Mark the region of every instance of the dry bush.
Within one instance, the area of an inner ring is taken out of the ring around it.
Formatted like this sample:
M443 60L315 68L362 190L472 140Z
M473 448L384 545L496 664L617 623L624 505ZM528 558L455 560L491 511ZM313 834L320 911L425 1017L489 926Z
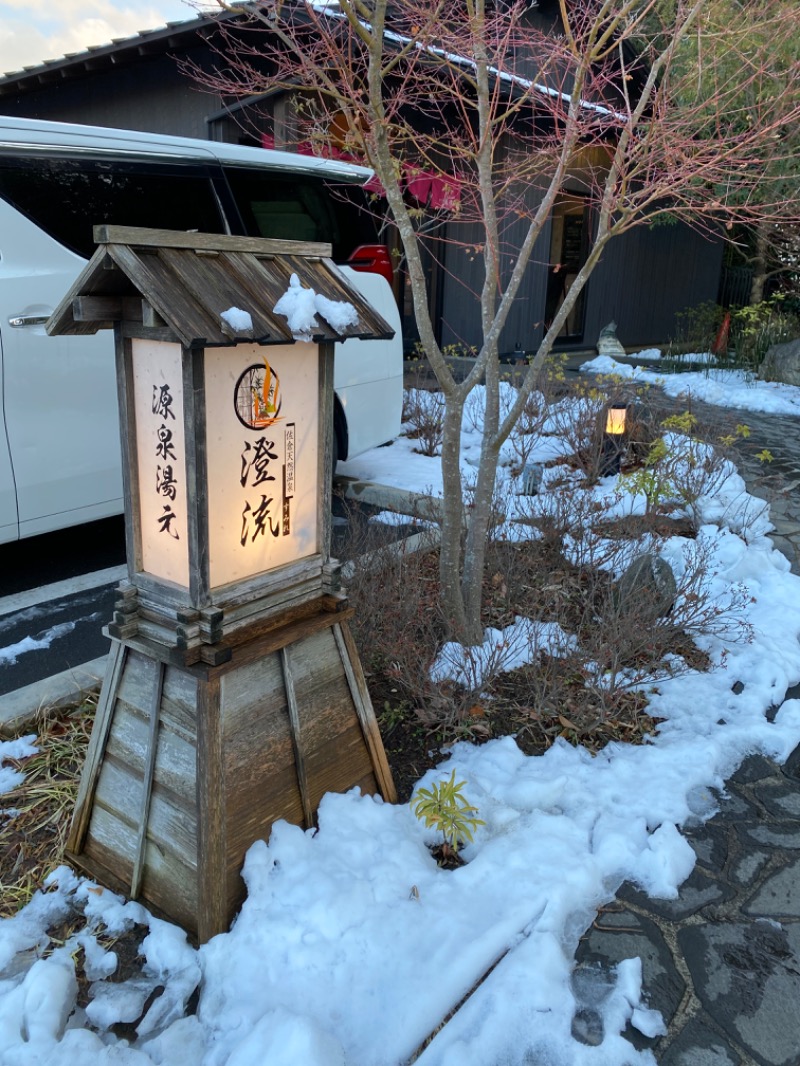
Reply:
M417 439L419 446L415 450L426 456L436 456L440 453L443 437L445 403L443 395L439 392L422 389L405 389L402 416L405 435L411 439Z
M356 610L355 631L392 761L405 756L393 743L403 730L406 747L411 733L419 734L418 756L427 743L467 736L477 739L511 732L526 750L539 751L559 735L595 749L613 738L636 742L657 726L647 712L647 689L681 671L707 668L706 639L717 634L729 641L749 639L744 590L733 589L726 604L711 598L712 560L708 541L694 539L701 518L698 501L715 491L731 470L720 450L701 443L697 429L681 434L681 424L663 423L671 408L653 402L633 405L627 470L644 469L654 441L665 438L663 485L650 515L606 516L606 509L619 503L623 495L600 501L591 489L599 467L596 426L606 398L592 393L530 410L538 433L570 426L570 444L580 452L571 462L548 462L542 492L530 497L496 495L484 576L483 624L502 632L488 652L465 652L455 679L434 683L429 672L447 637L438 606L438 564L434 546L426 556L388 554L379 567L357 566L347 590ZM669 549L676 572L677 592L674 605L665 617L656 617L644 598L622 605L615 582L639 554L659 554L667 537L683 536L683 550ZM560 627L534 631L524 649L528 664L508 671L509 656L516 651L509 629L520 617ZM574 637L574 647L554 648L549 635L556 631ZM516 540L510 539L506 517L517 515Z

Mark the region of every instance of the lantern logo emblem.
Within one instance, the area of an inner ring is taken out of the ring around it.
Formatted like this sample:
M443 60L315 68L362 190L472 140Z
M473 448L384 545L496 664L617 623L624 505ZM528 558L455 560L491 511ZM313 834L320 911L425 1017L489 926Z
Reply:
M263 364L254 364L246 368L237 380L234 397L234 405L237 417L242 424L248 428L261 431L281 420L280 415L282 400L278 375L264 357Z

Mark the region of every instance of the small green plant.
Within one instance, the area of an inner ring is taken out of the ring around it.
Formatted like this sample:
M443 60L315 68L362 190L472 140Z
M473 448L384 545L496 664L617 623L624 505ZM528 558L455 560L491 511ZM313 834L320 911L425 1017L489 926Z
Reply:
M736 368L753 371L758 369L771 345L789 340L797 336L800 331L800 323L796 315L784 305L784 294L778 293L759 303L735 309L731 315L731 342L734 350L732 362Z
M696 428L698 421L696 417L689 410L685 412L668 416L661 421L661 425L664 429L688 435L692 434Z
M429 828L434 828L444 836L444 851L456 855L460 845L472 842L475 829L486 823L476 816L477 808L469 804L461 794L466 782L456 782L454 769L449 779L434 783L430 788L419 788L412 799L411 803L413 814Z
M635 495L644 495L646 502L645 514L649 516L655 513L659 506L675 495L675 487L668 473L671 455L664 437L659 437L650 445L642 467L623 475L620 483L626 490Z
M719 438L722 445L726 447L730 447L738 440L748 439L751 434L750 428L745 424L737 424L733 433L724 435Z

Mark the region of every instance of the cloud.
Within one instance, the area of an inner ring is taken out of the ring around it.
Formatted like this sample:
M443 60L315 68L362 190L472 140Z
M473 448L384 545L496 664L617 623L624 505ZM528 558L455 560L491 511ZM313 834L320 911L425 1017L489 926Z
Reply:
M117 5L111 0L0 0L0 72L10 72L70 53L83 51L90 45L109 44L113 38L131 36L142 30L157 28L168 21L178 21L193 18L197 12L191 4L180 0L157 0L142 6Z

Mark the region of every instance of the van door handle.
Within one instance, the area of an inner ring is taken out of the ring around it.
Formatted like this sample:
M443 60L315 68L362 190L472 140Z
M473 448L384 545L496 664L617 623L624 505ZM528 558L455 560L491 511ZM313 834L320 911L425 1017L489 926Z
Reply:
M8 321L10 326L16 328L33 325L40 325L46 323L49 319L50 315L19 315L10 317Z

